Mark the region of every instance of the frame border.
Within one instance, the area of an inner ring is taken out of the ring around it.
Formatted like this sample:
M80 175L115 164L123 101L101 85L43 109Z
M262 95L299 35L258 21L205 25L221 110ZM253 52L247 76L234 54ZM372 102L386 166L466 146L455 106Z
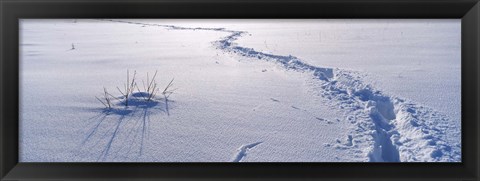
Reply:
M480 97L479 71L480 67L480 4L478 0L317 0L262 0L258 1L250 0L176 0L96 0L0 0L0 152L0 180L44 180L48 179L75 180L150 180L154 179L173 180L296 180L300 179L317 180L473 180L480 179L479 109ZM19 29L18 18L229 18L241 18L245 19L262 18L304 18L308 19L319 18L409 18L462 18L462 39L462 81L462 163L18 163L18 134L19 54Z

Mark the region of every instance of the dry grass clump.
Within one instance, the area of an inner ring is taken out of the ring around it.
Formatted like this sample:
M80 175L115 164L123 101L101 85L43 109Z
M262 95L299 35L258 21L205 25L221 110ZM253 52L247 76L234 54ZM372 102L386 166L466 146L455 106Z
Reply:
M154 101L160 89L156 80L158 69L155 73L151 79L150 78L147 72L147 78L146 82L142 79L143 91L139 89L141 88L138 86L136 77L137 73L135 70L131 79L130 78L130 74L128 69L127 72L126 81L123 86L123 89L116 87L121 96L119 97L114 96L108 92L106 88L104 87L103 97L101 98L95 96L95 98L105 106L105 108L109 109L113 108L115 104L112 103L112 98L116 100L120 103L126 107L128 107L131 101L135 101L136 104L147 103ZM161 93L167 101L168 97L177 89L172 89L174 78L169 83L163 90ZM136 88L137 92L134 92Z

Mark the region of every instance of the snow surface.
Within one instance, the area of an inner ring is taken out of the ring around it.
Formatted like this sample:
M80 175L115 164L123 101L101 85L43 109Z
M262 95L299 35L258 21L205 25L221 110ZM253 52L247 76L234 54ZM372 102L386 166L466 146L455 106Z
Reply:
M108 20L45 20L21 19L20 24L20 84L20 162L369 162L461 162L460 114L460 20L137 20L120 19ZM116 89L125 83L127 70L137 72L137 80L145 80L158 70L158 84L162 90L173 78L174 93L167 99L159 93L152 102L145 102L138 98L144 93L134 93L127 108L114 98L114 109L106 109L95 97L102 97L104 86L112 95L121 96Z

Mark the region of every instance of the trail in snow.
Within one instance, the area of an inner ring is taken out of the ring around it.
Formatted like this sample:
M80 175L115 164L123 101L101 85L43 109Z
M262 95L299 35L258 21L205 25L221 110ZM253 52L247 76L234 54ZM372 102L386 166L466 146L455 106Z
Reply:
M234 158L232 162L239 162L247 156L247 152L251 149L258 145L262 143L263 142L257 142L255 143L250 144L246 145L243 145L239 148L237 153Z
M292 55L285 56L259 52L251 48L239 46L234 41L248 32L238 31L221 28L191 28L177 26L134 22L119 20L105 20L108 21L133 24L145 26L156 26L176 30L198 30L213 31L229 33L229 35L213 43L217 49L244 57L248 57L260 60L272 62L282 66L286 69L312 74L315 79L315 84L318 85L320 94L329 100L332 107L349 110L347 118L356 128L351 133L344 144L337 140L336 148L349 150L358 157L368 157L370 162L398 162L427 161L456 162L461 161L460 143L446 143L445 132L448 128L449 117L430 108L415 104L400 98L386 95L361 81L362 77L355 72L333 68L327 68L310 65ZM241 160L248 149L247 147L242 147L237 158Z

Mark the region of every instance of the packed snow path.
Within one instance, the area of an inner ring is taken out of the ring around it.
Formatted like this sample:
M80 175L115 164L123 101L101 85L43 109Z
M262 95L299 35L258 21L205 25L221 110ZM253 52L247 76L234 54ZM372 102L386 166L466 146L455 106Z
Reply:
M329 105L336 108L344 109L349 112L348 121L355 126L346 139L339 138L335 143L324 145L328 147L333 146L338 149L346 150L353 155L369 158L371 162L423 162L428 161L457 162L461 161L461 143L446 142L445 134L449 127L449 119L446 115L427 107L413 103L401 98L386 95L369 85L362 82L362 75L356 72L338 69L313 66L292 55L285 56L259 52L251 48L239 46L234 41L248 33L244 31L229 30L224 28L195 28L117 20L105 20L113 22L133 24L144 26L156 26L176 30L194 30L225 32L230 35L213 42L214 47L237 56L246 57L276 63L288 70L292 70L312 75L317 86L319 94L330 100ZM246 155L246 151L260 143L256 143L251 146L242 146L234 161L239 161Z

